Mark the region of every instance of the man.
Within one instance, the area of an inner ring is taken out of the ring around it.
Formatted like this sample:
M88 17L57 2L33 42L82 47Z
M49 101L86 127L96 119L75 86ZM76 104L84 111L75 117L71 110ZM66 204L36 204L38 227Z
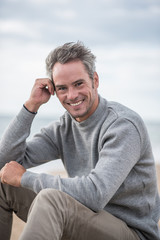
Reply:
M110 240L120 239L127 240L156 240L160 239L160 234L158 228L158 222L160 214L160 201L157 190L155 166L148 134L141 118L133 111L120 104L103 99L98 93L99 79L95 69L95 56L81 43L67 43L51 52L46 60L47 71L50 77L36 80L29 98L20 112L10 125L2 138L0 146L1 181L0 200L0 234L3 239L9 239L10 234L13 210L22 220L27 221L20 239L26 240L41 239L52 239L101 240L105 239ZM59 122L53 123L27 142L26 140L29 135L32 122L40 106L48 101L54 93L67 111L61 118ZM33 173L25 169L57 158L61 158L67 171L69 177L64 179L58 176Z

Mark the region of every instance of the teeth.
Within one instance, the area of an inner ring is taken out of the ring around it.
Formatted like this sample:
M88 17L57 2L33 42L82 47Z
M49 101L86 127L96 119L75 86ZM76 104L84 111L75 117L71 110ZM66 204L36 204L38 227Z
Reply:
M78 102L73 104L69 104L72 106L76 106L81 104L83 102L81 101Z

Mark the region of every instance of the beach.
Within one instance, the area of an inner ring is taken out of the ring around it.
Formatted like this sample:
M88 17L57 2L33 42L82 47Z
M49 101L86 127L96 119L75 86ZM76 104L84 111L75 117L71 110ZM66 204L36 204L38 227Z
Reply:
M22 221L14 214L13 219L13 226L12 231L11 240L18 240L19 237L21 233L22 232L25 225L26 224ZM157 174L158 188L160 194L160 165L156 165ZM61 176L62 177L67 177L66 173L64 172L66 171L60 171L56 172L53 172L53 174L57 174Z

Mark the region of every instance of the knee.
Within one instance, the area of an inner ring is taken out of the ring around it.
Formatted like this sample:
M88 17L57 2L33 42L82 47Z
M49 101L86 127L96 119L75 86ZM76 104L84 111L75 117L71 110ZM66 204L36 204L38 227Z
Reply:
M44 189L40 191L36 197L34 204L37 204L42 207L42 205L44 206L45 204L43 203L46 203L46 205L52 205L53 208L53 206L60 208L58 207L62 208L66 208L67 205L69 200L70 196L63 192L55 189L47 188L48 189Z
M61 195L62 192L58 190L49 188L45 188L47 189L42 189L38 194L36 198L41 199L46 199L50 197L54 197L55 198L57 196Z
M49 214L52 212L54 212L56 216L58 214L59 217L63 215L67 208L67 201L63 197L64 193L58 190L47 188L49 189L44 189L39 192L36 197L31 206L29 213L29 215L34 212L38 212L44 214L44 215Z
M52 201L50 202L55 202L55 201L60 199L64 193L58 190L49 188L45 188L47 189L42 189L38 194L36 198L37 201L40 202L42 201L42 203L45 201L50 201L48 202Z

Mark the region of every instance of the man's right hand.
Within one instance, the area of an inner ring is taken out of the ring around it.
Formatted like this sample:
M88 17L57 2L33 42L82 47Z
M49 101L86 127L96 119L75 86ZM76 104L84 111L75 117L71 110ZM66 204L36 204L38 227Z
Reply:
M40 106L43 104L48 102L52 94L53 96L54 94L54 88L53 84L49 78L41 78L36 80L31 92L31 94L29 98L25 103L25 107L30 111L33 112L37 112Z

